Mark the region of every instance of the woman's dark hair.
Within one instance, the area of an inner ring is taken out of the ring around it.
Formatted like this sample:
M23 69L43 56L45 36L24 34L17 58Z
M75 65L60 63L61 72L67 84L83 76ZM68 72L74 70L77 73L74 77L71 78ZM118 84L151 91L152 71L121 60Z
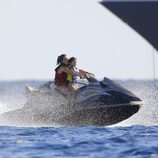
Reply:
M62 64L63 60L66 55L67 54L63 54L59 56L58 55L57 61L57 65L60 64Z
M78 58L72 57L68 60L69 67L73 61L77 59Z

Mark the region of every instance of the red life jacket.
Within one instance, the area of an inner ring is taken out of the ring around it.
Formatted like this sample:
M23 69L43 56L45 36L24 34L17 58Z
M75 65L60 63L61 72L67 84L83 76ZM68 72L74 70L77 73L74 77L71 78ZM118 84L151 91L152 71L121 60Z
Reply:
M62 66L67 67L66 65L62 64L60 64L55 70L55 85L60 86L68 86L67 75L67 73L63 72L62 73L58 73L58 71Z

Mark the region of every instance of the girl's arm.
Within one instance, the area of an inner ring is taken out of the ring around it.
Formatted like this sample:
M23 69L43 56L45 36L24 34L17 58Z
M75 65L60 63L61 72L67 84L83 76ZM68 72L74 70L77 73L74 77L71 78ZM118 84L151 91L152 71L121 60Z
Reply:
M79 69L79 73L85 74L88 73L88 72L81 69Z
M93 74L81 69L79 69L79 73L84 74L82 75L91 74L93 75Z

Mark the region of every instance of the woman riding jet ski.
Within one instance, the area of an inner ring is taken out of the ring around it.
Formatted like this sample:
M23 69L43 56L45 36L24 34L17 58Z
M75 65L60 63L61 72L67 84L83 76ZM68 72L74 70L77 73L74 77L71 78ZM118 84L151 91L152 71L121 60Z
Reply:
M102 126L106 126L118 123L130 117L134 114L138 112L142 104L141 100L128 90L122 87L111 80L105 77L102 81L98 81L93 75L87 73L86 78L89 84L85 84L77 90L73 100L73 104L70 104L67 98L66 98L55 90L54 89L54 84L46 83L36 90L33 88L26 88L26 92L27 102L23 108L6 113L2 114L0 117L0 121L5 122L8 124L10 123L11 125L16 124L25 125L23 124L32 125L39 125L53 125L55 124L64 125L91 126L89 125ZM79 73L77 74L68 69L67 64L67 59L63 57L59 60L60 66L56 69L55 88L62 85L63 86L68 87L66 75L68 73L74 76L80 76Z
M82 78L89 73L85 71L77 68L76 66L77 62L77 59L73 57L68 60L67 55L65 54L61 54L63 55L58 56L57 63L58 66L57 67L55 70L55 82L54 82L56 86L56 90L65 96L68 96L70 93L72 96L77 89L78 88L76 83L77 81L77 77L78 75L81 79Z

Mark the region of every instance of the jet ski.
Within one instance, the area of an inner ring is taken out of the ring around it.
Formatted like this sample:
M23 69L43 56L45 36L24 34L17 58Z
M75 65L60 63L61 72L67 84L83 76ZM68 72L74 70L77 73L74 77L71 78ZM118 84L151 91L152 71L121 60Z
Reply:
M78 90L75 95L73 102L70 103L68 99L57 91L52 87L53 83L49 82L43 85L38 89L31 87L27 87L25 94L27 98L27 102L25 106L21 109L20 109L3 114L3 118L6 120L10 120L14 123L19 123L21 124L30 122L31 123L36 123L44 125L56 124L61 125L91 126L107 126L115 124L127 119L133 115L138 112L142 104L141 100L131 92L113 81L105 77L101 82L97 80L94 75L88 74L86 78L88 82L87 84L83 83L78 83L82 85Z

